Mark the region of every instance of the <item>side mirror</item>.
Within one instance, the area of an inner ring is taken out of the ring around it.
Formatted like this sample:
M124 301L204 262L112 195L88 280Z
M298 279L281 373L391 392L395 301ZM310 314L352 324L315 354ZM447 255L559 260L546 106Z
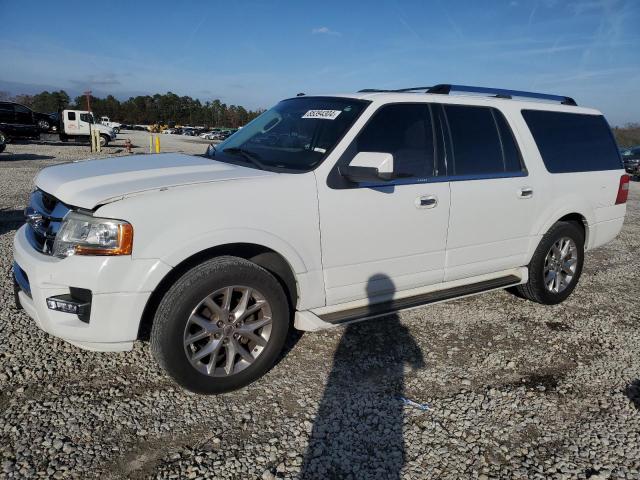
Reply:
M339 173L350 181L354 182L389 181L395 179L394 170L394 162L393 155L389 153L373 152L359 152L352 160L348 166L339 167Z

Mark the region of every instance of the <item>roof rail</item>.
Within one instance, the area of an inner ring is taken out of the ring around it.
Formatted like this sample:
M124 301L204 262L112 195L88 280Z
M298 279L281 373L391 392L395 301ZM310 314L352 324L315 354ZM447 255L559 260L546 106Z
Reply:
M359 90L358 93L396 93L416 91L426 91L434 87L427 86L422 87L416 87L396 89L374 89L370 88Z
M499 98L507 98L518 97L531 98L543 100L556 101L564 105L578 106L576 102L573 98L565 96L513 90L482 87L467 86L463 85L439 84L428 89L426 93L439 94L443 94L447 95L453 92L464 92L486 94L495 96Z

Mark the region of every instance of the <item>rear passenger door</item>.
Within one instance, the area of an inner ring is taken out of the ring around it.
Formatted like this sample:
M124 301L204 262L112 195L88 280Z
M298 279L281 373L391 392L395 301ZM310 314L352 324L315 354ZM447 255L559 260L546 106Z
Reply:
M28 108L22 105L15 105L15 119L16 127L19 131L19 134L25 136L36 136L38 132L34 119L33 112Z
M442 105L440 109L440 123L447 150L447 167L451 190L451 203L446 254L445 281L453 280L500 271L525 265L531 237L532 224L538 215L540 198L536 194L537 186L534 178L529 176L512 130L503 114L498 109L482 106Z

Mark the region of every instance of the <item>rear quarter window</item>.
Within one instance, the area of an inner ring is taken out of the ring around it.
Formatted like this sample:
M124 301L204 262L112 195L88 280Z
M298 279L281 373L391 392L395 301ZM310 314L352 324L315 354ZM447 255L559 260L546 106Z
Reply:
M594 115L534 110L523 110L522 114L534 138L547 170L551 173L560 173L614 170L622 168L619 152L608 124L602 115Z

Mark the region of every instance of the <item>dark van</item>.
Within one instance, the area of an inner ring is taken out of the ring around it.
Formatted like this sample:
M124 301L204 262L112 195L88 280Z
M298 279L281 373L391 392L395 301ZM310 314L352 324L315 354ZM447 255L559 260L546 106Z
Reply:
M28 138L39 137L40 132L48 130L52 122L51 118L48 115L36 112L25 106L14 102L0 102L0 131L7 139L16 138Z

